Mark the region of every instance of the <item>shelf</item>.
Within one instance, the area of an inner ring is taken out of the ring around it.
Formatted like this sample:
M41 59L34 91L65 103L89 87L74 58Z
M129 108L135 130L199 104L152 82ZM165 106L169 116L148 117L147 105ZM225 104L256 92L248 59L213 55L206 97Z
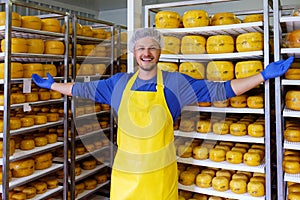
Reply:
M231 59L229 60L238 59L259 59L263 58L263 51L253 51L251 52L239 52L233 53L213 54L161 54L160 59L160 61L167 61L172 62L170 61L177 62L178 62L179 59L182 62L205 60L211 61L212 60L224 60Z
M239 164L231 164L226 161L220 162L214 162L209 159L203 160L198 160L191 158L183 158L177 157L177 162L188 164L190 164L200 166L204 166L209 167L226 169L233 170L241 170L251 172L256 172L265 173L265 164L262 164L258 166L249 166L243 163Z
M81 36L77 36L76 39L77 39L77 43L80 44L98 44L100 43L110 45L111 41L107 39L103 39L91 37Z
M75 117L76 120L90 117L92 116L96 116L96 115L109 113L109 110L106 111L94 112L93 113L85 114L78 116Z
M251 196L247 193L243 194L236 194L232 192L229 190L222 192L214 190L211 186L211 188L201 188L195 185L187 186L183 185L179 183L178 185L178 189L194 192L209 195L216 196L233 199L253 200L265 200L265 196L261 197L255 197Z
M285 16L280 18L280 22L284 22L286 23L287 31L290 32L294 30L296 30L300 29L300 16Z
M227 141L238 142L242 142L253 143L264 144L264 137L257 137L259 138L252 137L248 135L242 136L235 136L228 134L224 135L220 135L212 133L213 132L207 133L199 133L194 131L192 132L186 132L178 131L174 131L174 135L177 136L192 138L204 139L209 140Z
M97 167L91 170L87 170L81 169L81 174L77 176L75 176L75 180L76 182L81 180L95 173L99 170L104 168L105 167L109 165L105 163L105 164L95 166Z
M46 146L38 147L33 148L35 149L25 151L25 150L16 149L14 154L13 155L9 157L10 162L18 160L35 155L36 154L41 153L47 151L51 151L49 150L56 148L64 146L62 142L55 142L57 143L50 144L44 145ZM3 161L1 158L0 160L0 165L4 164L3 163Z
M25 83L23 82L29 79L31 82L31 78L16 78L14 79L15 78L11 79L11 82L14 83ZM53 76L54 80L58 80L59 81L65 79L62 77L54 77ZM0 84L4 84L4 79L0 79Z
M296 59L297 58L300 58L300 48L282 48L281 51L282 54L288 54L288 56L290 56L294 55Z
M284 149L287 149L300 150L300 142L291 142L284 140Z
M46 169L40 170L35 170L33 174L29 176L27 176L20 178L12 178L12 179L9 183L9 189L13 189L13 188L18 186L23 185L23 184L28 182L28 180L32 181L39 178L39 177L43 177L42 176L55 171L63 168L63 165L61 164L57 164L53 163L52 166ZM2 187L0 187L0 193L2 193Z
M53 99L45 101L28 102L27 102L19 104L12 104L10 107L14 109L18 108L22 108L30 106L45 105L56 103L61 103L65 100L62 98L58 99ZM0 110L3 111L4 111L4 106L0 106Z
M76 161L76 162L80 160L84 159L93 155L94 154L96 154L109 148L109 146L105 146L107 147L103 147L100 149L96 150L92 152L86 152L86 153L81 155L77 155L75 159ZM69 160L70 162L70 159Z
M300 117L300 111L292 110L285 107L283 111L283 116L286 117Z
M89 64L87 63L93 64L97 64L101 63L110 62L111 60L111 58L109 57L104 57L88 56L77 56L76 59L77 57L77 61L82 62L84 62L84 64Z
M294 80L282 79L281 84L284 85L300 85L300 80Z
M63 186L59 186L53 189L47 189L47 191L45 193L41 194L37 194L34 198L28 199L25 200L31 200L44 199L50 196L51 195L52 195L59 192L63 191Z
M11 53L11 61L14 62L48 62L63 61L65 56L63 55L44 54L36 54L18 53ZM0 53L0 61L4 61L5 53L1 52L3 53Z
M110 130L110 127L107 128L98 130L90 132L91 133L87 133L83 135L76 136L76 141L79 140L81 140L85 138L89 137L93 135L98 134L101 132L107 131Z
M173 34L182 35L188 35L186 34L193 35L202 35L206 36L217 35L231 35L236 36L240 34L252 32L259 32L263 33L263 28L262 30L263 22L252 22L250 23L230 24L230 25L210 26L199 27L191 28L177 28L167 29L163 28L161 29L157 29L165 35L175 35Z
M227 107L223 108L213 107L208 107L190 106L185 106L183 109L183 110L188 111L212 112L227 113L240 113L257 114L264 114L264 109L260 109L244 108L237 108Z
M294 174L284 173L284 181L286 181L300 183L300 173L296 174Z
M15 130L11 130L10 133L11 136L16 135L23 133L30 132L28 131L33 131L41 128L45 128L49 127L63 124L63 119L58 120L60 121L53 122L49 122L45 124L39 125L35 125L30 127L22 128ZM3 133L0 133L0 138L3 138Z
M97 187L91 190L84 190L84 192L79 194L78 195L76 199L77 200L84 198L93 193L96 192L101 188L106 185L110 183L110 181L107 181L101 184L99 184L96 186Z

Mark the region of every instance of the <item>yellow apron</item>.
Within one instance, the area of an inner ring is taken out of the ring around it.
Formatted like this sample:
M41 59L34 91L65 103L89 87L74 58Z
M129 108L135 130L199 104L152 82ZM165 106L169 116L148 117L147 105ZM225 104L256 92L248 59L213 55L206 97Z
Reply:
M164 94L162 72L158 69L157 78L157 91L135 91L131 90L133 84L137 78L138 72L130 79L125 88L118 112L118 129L117 138L118 150L116 154L113 166L111 181L111 189L110 200L177 200L178 196L178 182L176 156L176 151L174 145L173 119L166 103Z

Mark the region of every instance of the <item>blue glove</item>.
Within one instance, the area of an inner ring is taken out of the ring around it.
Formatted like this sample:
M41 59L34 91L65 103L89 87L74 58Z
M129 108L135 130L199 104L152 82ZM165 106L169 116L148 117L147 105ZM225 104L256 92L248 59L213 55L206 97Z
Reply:
M293 62L294 58L293 55L286 60L281 60L274 62L270 63L261 73L265 81L272 78L275 78L282 75L288 70L290 66Z
M36 74L32 74L32 79L37 86L48 89L51 89L51 87L54 82L54 80L52 76L48 73L47 74L48 79L44 79L38 75Z

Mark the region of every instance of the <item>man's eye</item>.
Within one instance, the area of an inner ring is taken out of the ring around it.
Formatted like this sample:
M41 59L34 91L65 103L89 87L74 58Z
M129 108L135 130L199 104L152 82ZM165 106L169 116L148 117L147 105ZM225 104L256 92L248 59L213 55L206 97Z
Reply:
M145 49L143 48L138 48L137 51L143 51Z

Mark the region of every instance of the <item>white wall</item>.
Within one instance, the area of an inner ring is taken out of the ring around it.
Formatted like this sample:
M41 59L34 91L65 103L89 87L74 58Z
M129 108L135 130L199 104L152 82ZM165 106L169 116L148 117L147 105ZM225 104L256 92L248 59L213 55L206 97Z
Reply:
M126 26L127 24L127 9L116 9L114 10L100 11L99 15L99 19L106 21L109 21L119 25L123 25Z

